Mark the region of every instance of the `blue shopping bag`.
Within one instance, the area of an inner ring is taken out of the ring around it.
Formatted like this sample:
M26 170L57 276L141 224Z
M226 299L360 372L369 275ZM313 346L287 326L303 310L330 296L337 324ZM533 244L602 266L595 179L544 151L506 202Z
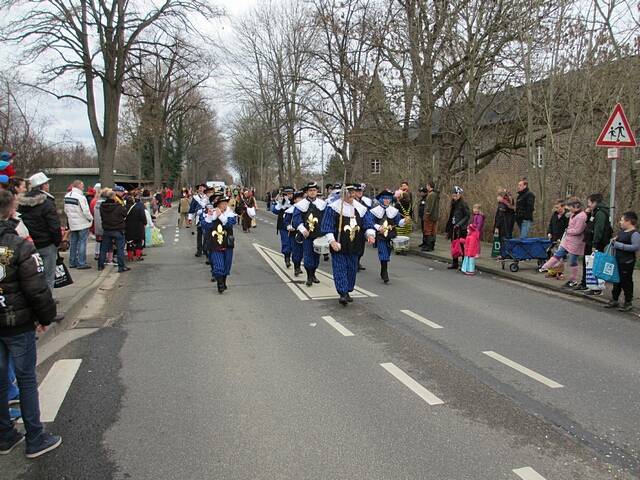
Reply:
M608 246L605 250L605 252L596 252L594 256L593 275L597 278L612 283L619 283L620 279L617 261L615 257L612 253L612 247Z

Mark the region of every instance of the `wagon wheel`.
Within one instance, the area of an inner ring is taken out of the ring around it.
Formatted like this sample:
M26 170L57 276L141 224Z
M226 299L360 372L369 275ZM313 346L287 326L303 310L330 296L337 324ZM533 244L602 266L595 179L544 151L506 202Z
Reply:
M509 269L511 272L515 273L519 271L519 264L516 262L510 264Z

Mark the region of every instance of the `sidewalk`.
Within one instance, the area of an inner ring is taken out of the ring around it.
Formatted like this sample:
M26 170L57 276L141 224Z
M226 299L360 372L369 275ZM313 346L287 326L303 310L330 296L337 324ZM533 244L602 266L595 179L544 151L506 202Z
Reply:
M607 284L607 288L601 296L596 297L562 287L566 280L547 279L544 274L538 273L537 261L519 262L520 271L514 273L509 271L510 260L504 262L491 258L492 245L482 241L481 256L476 261L476 267L478 271L488 273L516 281L569 294L587 299L604 303L611 299L611 284ZM442 235L438 235L434 252L421 252L418 246L422 240L422 234L414 231L411 236L410 253L427 258L443 261L451 263L450 248L450 242ZM634 274L634 282L640 282L640 271L636 270ZM634 301L640 298L637 288L634 297ZM582 279L580 271L578 280Z
M113 269L107 268L99 273L93 260L93 254L95 246L95 242L90 239L87 246L87 262L92 268L87 270L69 269L70 274L74 284L65 287L54 289L53 297L58 301L57 309L58 313L62 313L66 316L62 322L51 325L44 334L40 334L38 340L38 346L40 347L72 326L75 318L80 312L90 297L110 274ZM60 252L67 266L68 268L68 252Z

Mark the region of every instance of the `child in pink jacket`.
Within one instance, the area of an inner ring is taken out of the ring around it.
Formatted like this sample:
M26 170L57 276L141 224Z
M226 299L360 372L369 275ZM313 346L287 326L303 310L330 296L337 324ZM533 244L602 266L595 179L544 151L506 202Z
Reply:
M467 275L475 275L475 259L480 255L481 243L481 237L485 221L485 216L481 211L481 205L476 203L473 207L473 211L472 220L467 229L467 236L464 243L465 246L464 251L465 255L463 261L461 271Z
M568 288L574 288L578 286L577 279L579 269L578 264L579 258L584 255L585 246L584 237L584 232L587 220L587 216L583 209L582 203L576 199L572 199L567 204L571 215L567 229L562 239L560 246L555 254L541 267L540 271L544 272L559 265L565 257L568 257L568 263L570 268L569 279L564 286Z

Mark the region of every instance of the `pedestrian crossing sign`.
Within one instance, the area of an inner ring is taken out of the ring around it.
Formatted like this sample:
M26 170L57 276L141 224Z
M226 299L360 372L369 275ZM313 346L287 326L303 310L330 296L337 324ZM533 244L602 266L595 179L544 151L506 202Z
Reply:
M615 147L619 148L626 147L636 147L637 145L633 131L630 126L621 104L617 104L599 136L595 146L602 147Z

